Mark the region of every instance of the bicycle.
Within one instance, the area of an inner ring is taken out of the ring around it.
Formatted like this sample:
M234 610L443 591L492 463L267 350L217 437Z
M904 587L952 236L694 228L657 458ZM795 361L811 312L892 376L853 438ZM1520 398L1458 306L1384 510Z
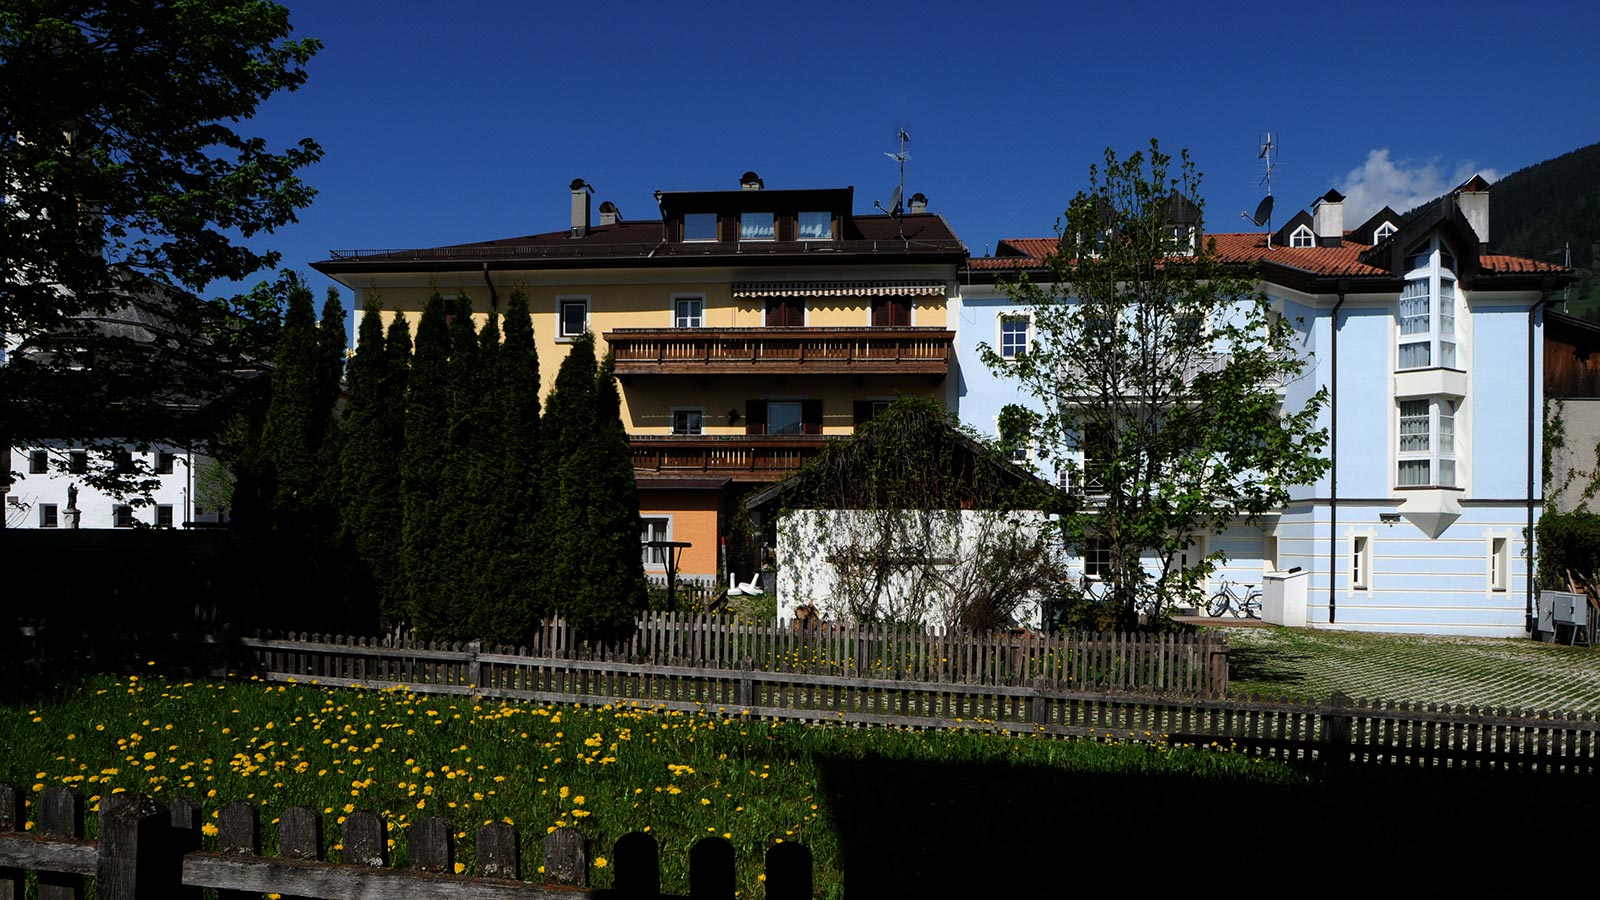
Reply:
M1212 617L1219 617L1226 612L1231 613L1233 617L1258 618L1262 603L1262 592L1259 587L1234 584L1223 578L1207 606L1207 613ZM1242 598L1234 588L1246 588Z

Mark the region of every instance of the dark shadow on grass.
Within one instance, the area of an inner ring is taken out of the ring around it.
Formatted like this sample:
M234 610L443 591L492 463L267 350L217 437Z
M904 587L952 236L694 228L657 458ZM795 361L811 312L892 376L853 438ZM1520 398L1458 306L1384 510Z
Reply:
M1309 654L1288 652L1280 648L1266 649L1233 646L1229 648L1228 657L1230 683L1244 682L1263 683L1286 689L1305 686L1307 679L1302 662L1311 658Z
M1600 835L1600 808L1583 798L1600 785L1600 779L1363 768L1334 772L1308 768L1301 783L1269 785L1231 778L1208 779L1162 775L1081 774L1032 764L934 762L870 757L820 759L821 786L839 843L846 898L1063 896L1085 889L1114 889L1115 896L1152 896L1163 890L1187 896L1326 895L1354 884L1426 884L1430 895L1450 886L1482 888L1489 861L1472 855L1487 842L1563 834L1566 847L1591 846ZM1501 877L1510 877L1522 863L1507 857L1496 864Z

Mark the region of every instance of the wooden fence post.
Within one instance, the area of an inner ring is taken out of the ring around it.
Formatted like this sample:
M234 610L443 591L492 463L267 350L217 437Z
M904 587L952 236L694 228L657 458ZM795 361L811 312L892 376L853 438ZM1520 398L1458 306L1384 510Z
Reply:
M259 814L256 808L248 801L233 801L224 805L218 813L218 831L217 850L223 853L253 856L260 856L261 842ZM249 892L218 889L218 900L251 900L252 896ZM257 893L254 899L260 900Z
M1329 699L1329 711L1322 716L1322 745L1319 755L1323 761L1332 766L1338 766L1350 761L1351 715L1341 711L1351 707L1350 698L1341 692L1335 692Z
M448 820L437 816L430 816L422 819L413 826L409 838L410 868L415 871L449 874L454 874L454 828Z
M202 894L201 888L182 886L182 857L186 854L200 849L202 840L201 821L201 808L194 799L186 797L177 797L169 804L170 820L171 855L174 872L172 879L174 890L172 896L178 900L199 900Z
M1049 724L1049 712L1048 699L1044 694L1048 686L1048 679L1041 676L1033 680L1033 694L1026 698L1026 709L1027 721L1031 724L1042 726Z
M473 640L466 647L469 657L467 669L468 679L468 685L471 689L474 700L478 700L482 695L483 682L482 675L482 664L480 658L482 651L482 640Z
M748 676L749 665L741 662L740 669L745 670L737 682L737 705L743 707L747 713L753 717L758 715L755 699L756 695L753 679Z
M299 805L284 810L279 821L279 858L322 861L324 857L323 824L322 817L318 810L308 805Z
M805 844L786 842L775 845L768 850L765 857L766 883L766 900L809 900L813 894L813 861L811 852Z
M546 881L583 887L588 887L588 861L586 841L581 831L573 826L564 826L546 836L543 850Z
M614 888L621 900L657 900L660 895L660 869L658 844L652 836L643 832L630 832L619 838L613 848Z
M476 844L477 874L481 877L520 880L520 859L517 828L501 821L482 826L478 831Z
M706 837L696 842L690 850L690 900L733 900L735 892L735 869L734 850L730 841L720 837Z
M347 816L342 828L342 860L346 863L378 868L387 867L389 859L385 823L375 812L368 810L357 810Z
M1207 689L1210 696L1221 698L1227 695L1229 684L1229 669L1228 656L1229 650L1226 639L1210 641L1206 677L1208 682Z
M22 787L14 782L0 781L0 833L24 831L26 826L25 809L25 797ZM0 868L0 900L22 900L24 888L24 874L20 869Z
M37 832L42 836L81 839L84 835L84 808L82 795L76 789L65 787L53 787L45 790L41 799L37 816ZM84 876L41 872L38 876L38 900L82 900L84 887ZM117 795L108 795L106 801Z
M105 796L101 802L96 879L98 900L146 900L174 895L179 884L170 849L171 815L164 807L142 794L127 792Z

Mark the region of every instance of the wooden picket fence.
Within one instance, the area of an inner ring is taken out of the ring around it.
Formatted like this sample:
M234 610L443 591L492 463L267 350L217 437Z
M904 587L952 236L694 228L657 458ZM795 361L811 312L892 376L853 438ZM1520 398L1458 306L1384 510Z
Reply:
M200 807L195 801L180 797L166 807L137 792L110 794L100 800L98 838L86 841L83 797L72 787L51 787L41 793L32 830L27 828L24 788L0 781L0 900L21 900L26 888L26 872L35 872L39 900L82 900L87 876L93 878L97 900L198 900L203 889L216 889L219 900L236 900L271 893L308 900L418 896L459 900L560 900L589 895L589 848L580 830L569 826L543 836L543 884L524 883L518 828L500 821L477 828L474 874L455 874L454 824L441 817L424 817L408 829L408 869L390 867L387 824L376 812L356 811L343 818L339 862L324 859L323 816L312 806L284 809L279 819L279 856L261 856L260 811L245 801L229 802L218 811L214 849L204 850ZM630 900L662 897L659 847L652 835L637 831L618 838L610 858L614 886L602 895ZM727 839L707 836L689 849L690 897L729 900L735 896L735 850ZM812 854L802 843L777 843L765 853L765 897L796 900L813 896Z
M1339 694L1325 701L1185 696L1078 688L1040 676L1028 684L963 683L744 668L672 665L484 651L476 646L386 646L395 642L307 638L241 640L255 656L254 672L268 680L601 706L608 704L719 715L866 726L877 725L924 729L956 728L1212 747L1277 759L1507 769L1548 772L1595 772L1600 758L1600 722L1586 714L1351 700Z

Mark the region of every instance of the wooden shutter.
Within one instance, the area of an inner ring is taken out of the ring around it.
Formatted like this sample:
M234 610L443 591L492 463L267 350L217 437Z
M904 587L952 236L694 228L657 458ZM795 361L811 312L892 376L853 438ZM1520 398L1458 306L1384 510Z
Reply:
M876 327L902 327L911 325L911 298L907 296L881 296L872 298L871 313L871 326Z
M767 327L804 326L804 299L799 297L779 297L766 300L766 323Z
M804 399L801 403L802 434L815 434L820 435L822 431L822 409L823 405L821 399Z
M767 422L767 401L762 399L752 399L746 401L746 434L765 434Z

